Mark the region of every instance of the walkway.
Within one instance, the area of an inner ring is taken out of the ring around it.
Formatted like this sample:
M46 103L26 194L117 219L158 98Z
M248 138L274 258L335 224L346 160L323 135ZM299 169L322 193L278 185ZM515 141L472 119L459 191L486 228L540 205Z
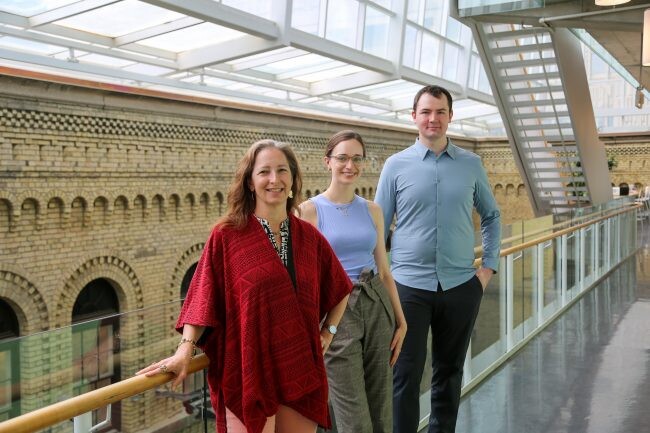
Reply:
M462 399L456 433L610 433L647 432L650 427L650 232L650 224L646 224L646 233L639 233L640 250L636 256L628 260L574 305L559 319L543 331L500 369Z

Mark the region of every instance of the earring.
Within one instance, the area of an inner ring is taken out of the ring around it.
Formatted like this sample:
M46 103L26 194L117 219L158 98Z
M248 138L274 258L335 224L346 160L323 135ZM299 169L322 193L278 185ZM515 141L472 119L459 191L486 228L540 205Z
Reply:
M288 198L293 198L293 192L294 191L290 190L288 196Z

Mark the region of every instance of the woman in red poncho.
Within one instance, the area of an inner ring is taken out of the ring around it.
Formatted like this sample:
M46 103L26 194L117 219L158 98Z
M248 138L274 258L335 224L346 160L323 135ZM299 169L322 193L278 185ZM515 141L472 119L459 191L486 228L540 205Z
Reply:
M324 237L310 224L294 216L303 183L296 158L289 146L270 140L262 140L252 145L239 164L228 194L228 213L216 225L206 243L176 325L182 336L175 354L138 372L152 375L165 371L176 374L175 387L185 378L194 345L199 346L209 358L208 379L212 404L217 415L217 432L222 433L244 432L251 433L314 433L318 425L331 428L327 405L328 390L323 355L331 342L346 305L352 284Z

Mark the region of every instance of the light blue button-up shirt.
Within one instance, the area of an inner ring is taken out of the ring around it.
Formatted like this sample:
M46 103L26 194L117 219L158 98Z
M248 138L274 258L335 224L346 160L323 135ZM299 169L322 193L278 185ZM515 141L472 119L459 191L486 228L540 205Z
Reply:
M443 291L455 287L469 280L477 270L472 266L474 259L474 231L472 212L475 207L480 217L483 249L483 266L494 270L498 269L500 247L500 213L490 187L486 173L478 155L454 145L449 140L446 149L438 156L417 140L414 145L388 158L382 170L376 192L375 201L383 210L386 234L395 215L396 219L394 231L391 239L391 267L394 279L404 285L415 288L435 291L439 281Z

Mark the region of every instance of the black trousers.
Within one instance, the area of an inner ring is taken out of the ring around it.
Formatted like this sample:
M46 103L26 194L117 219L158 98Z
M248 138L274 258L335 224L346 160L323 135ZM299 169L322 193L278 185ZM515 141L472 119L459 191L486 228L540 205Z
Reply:
M393 371L393 433L416 433L419 422L419 406L420 384L426 359L427 338L430 327L432 334L432 352L431 411L428 433L453 433L455 429L462 384L463 365L483 293L482 285L478 277L473 276L469 281L443 292L439 284L437 292L412 288L396 282L400 300L406 319L408 328L401 352Z

